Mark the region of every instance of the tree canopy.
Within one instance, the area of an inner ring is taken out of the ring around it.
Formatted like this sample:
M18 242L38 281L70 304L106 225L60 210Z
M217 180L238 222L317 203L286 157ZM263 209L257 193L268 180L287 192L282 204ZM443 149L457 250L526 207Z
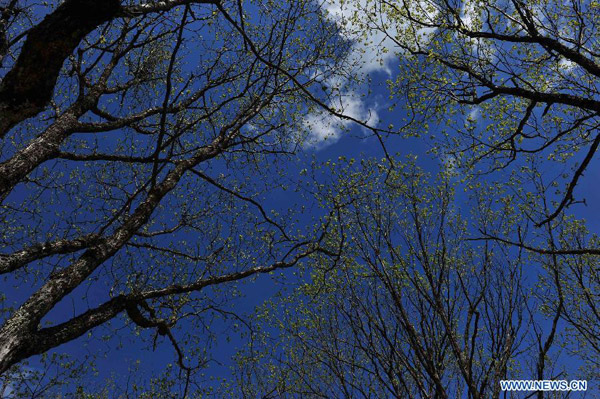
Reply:
M201 357L189 363L184 359L190 346L200 346L203 324L232 293L211 287L290 267L311 253L321 251L318 234L304 224L296 228L290 214L279 215L262 206L259 196L282 185L277 164L289 160L301 145L304 133L301 114L320 102L312 87L342 71L340 64L348 45L337 34L336 25L326 22L319 7L311 1L271 2L166 1L144 2L67 0L63 2L3 2L1 23L0 146L1 247L0 270L8 286L20 286L10 298L4 297L0 335L0 372L10 381L20 361L56 348L116 319L130 330L146 330L171 342L176 362L187 371L204 361ZM74 302L73 310L65 312L64 303ZM179 322L187 327L173 333Z
M594 205L587 200L599 145L600 5L595 1L521 0L361 0L327 1L303 0L27 1L5 0L0 4L0 271L5 289L0 298L0 397L204 397L208 395L253 398L514 398L501 389L501 379L597 379L600 373L599 240L587 219ZM167 344L169 358L129 368L126 387L90 385L100 345L112 353L129 344L135 352ZM226 339L214 327L236 331L241 324L244 333L234 341L237 362L224 384L203 384L212 342ZM349 131L377 157L341 157L323 163L323 139L333 131L332 122ZM247 289L270 297L250 315L237 283L288 269L278 282ZM532 392L537 399L569 397L570 392ZM92 342L86 354L67 345ZM426 142L427 152L410 145Z
M598 376L598 316L596 311L598 286L596 260L590 254L565 257L542 255L499 241L473 240L473 232L483 225L492 233L505 235L519 229L523 218L508 200L499 210L489 198L500 195L492 187L477 199L472 210L466 211L457 205L456 183L445 173L432 177L406 159L390 174L387 160L358 162L341 160L331 173L333 182L323 194L331 204L350 204L340 209L335 222L341 225L330 238L334 244L344 235L344 250L336 263L323 256L310 262L304 270L307 282L258 309L257 316L264 324L277 326L279 333L266 329L257 334L253 343L238 356L241 397L313 398L488 398L521 397L522 393L502 393L500 381L526 378L536 379L595 380ZM548 238L569 245L586 234L572 223L570 233L551 231ZM539 393L535 397L564 398L568 393Z
M578 203L576 186L595 155L600 139L597 134L599 105L597 81L600 71L597 3L573 1L443 1L399 2L374 0L360 3L361 12L355 15L361 30L382 32L392 50L398 53L402 72L390 85L392 93L408 95L407 108L417 134L431 126L445 126L445 135L439 135L436 145L440 152L476 174L486 174L521 166L523 159L534 160L545 171L553 169L543 161L567 163L570 169L552 183L561 193L547 197L557 202L540 215L531 215L533 223L539 227L552 221L571 205Z

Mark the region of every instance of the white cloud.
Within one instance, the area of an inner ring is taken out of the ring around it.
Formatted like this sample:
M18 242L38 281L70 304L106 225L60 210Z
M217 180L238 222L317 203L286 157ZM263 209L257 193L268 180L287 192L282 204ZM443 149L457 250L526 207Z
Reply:
M343 130L349 128L354 122L347 119L341 119L324 111L310 113L304 120L304 126L308 133L305 144L305 146L310 147L321 148L325 146L336 142L341 136ZM354 119L362 121L374 127L379 120L376 108L367 108L360 95L356 93L346 93L340 97L336 104L331 104L331 106L336 108L339 112Z
M467 121L468 120L475 122L478 120L480 115L481 109L479 106L473 106L467 117Z
M361 0L357 3L353 2L343 4L338 0L327 0L323 6L329 16L337 25L341 27L350 40L354 41L349 60L349 62L357 68L361 73L384 72L391 75L391 71L389 65L394 56L392 52L385 51L395 47L393 41L390 39L381 31L371 30L366 38L362 36L359 28L355 23L355 18L362 18L367 5L365 0ZM387 18L383 18L383 22L388 23Z
M469 30L474 31L482 30L482 9L477 0L465 0L462 4L461 9L460 18L465 27ZM480 59L486 60L489 63L495 63L497 59L496 49L491 46L491 42L487 40L477 38L466 38L460 34L457 34L466 39L467 43L470 44L473 55Z
M360 16L366 5L366 0L362 0L357 4L344 4L339 0L326 0L322 5L328 16L332 20L339 26L349 40L353 42L348 59L348 63L355 72L364 76L376 72L391 74L390 63L393 58L392 52L385 51L393 48L393 42L381 32L371 31L366 39L358 36L359 27L355 23L354 17ZM346 119L338 118L322 110L318 110L308 115L304 121L304 126L308 132L305 147L321 148L336 142L341 136L342 132L350 127L353 122ZM322 83L329 88L342 88L336 99L327 105L345 115L373 126L377 125L378 119L376 107L368 107L359 93L344 88L349 83L339 76Z
M475 16L480 17L476 14L480 13L480 9L477 8L475 1L471 0L467 0L463 2L461 12L461 20L467 29L472 30L477 29L478 27L475 22Z
M567 73L572 71L577 65L576 63L563 57L561 57L558 63L559 69L562 71Z
M392 75L392 62L397 57L400 51L394 42L384 31L394 32L398 26L387 18L386 14L378 11L371 12L378 2L366 0L347 1L341 0L326 0L321 4L328 16L332 20L339 26L345 37L353 42L348 59L348 63L355 72L363 76L378 72ZM349 128L353 122L346 120L342 120L324 112L319 111L309 115L305 118L304 125L309 131L308 139L306 146L321 148L337 141L340 137L343 130ZM344 114L373 126L379 121L376 107L366 105L360 93L346 89L341 89L339 104L330 103L328 106L335 108ZM322 83L328 87L344 88L348 82L338 80L330 80ZM425 4L427 0L417 0L411 3L411 7L419 8L419 12L427 12L419 6ZM427 41L427 35L432 30L424 29L418 29L423 39Z
M458 162L457 158L453 155L448 154L442 157L442 162L443 172L448 176L455 177L459 175Z

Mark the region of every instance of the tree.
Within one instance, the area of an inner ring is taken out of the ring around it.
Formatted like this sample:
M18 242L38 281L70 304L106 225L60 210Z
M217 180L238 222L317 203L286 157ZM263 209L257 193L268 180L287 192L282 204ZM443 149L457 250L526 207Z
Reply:
M211 312L226 314L218 306L230 295L212 287L296 265L303 257L322 250L317 233L301 233L287 217L264 209L257 196L282 184L269 176L278 172L277 160L288 160L300 148L303 124L298 112L320 103L311 88L338 71L347 46L338 36L336 26L325 21L317 4L303 0L286 2L177 0L154 2L68 0L61 2L2 2L0 25L0 157L1 240L0 271L7 285L19 285L18 292L4 301L0 334L0 373L6 377L24 359L43 354L123 316L133 328L150 331L172 343L178 364L190 374L183 342L201 346L198 329ZM81 295L86 301L75 300L72 312L64 311L65 301Z
M523 396L501 391L500 381L507 379L597 379L597 370L589 367L598 361L600 353L589 344L581 346L594 332L599 320L588 319L590 331L581 330L584 320L572 322L584 312L593 319L591 309L581 312L590 302L580 300L589 287L592 268L583 264L585 257L563 258L550 254L540 256L498 241L476 241L469 239L472 231L483 225L490 230L508 231L520 228L520 212L507 200L500 211L489 206L497 194L497 185L480 197L470 218L457 202L451 177L445 173L433 179L410 163L398 162L390 174L389 163L385 161L342 162L333 169L334 183L323 192L329 206L338 209L335 228L330 230L332 249L344 238L342 256L333 264L331 258L315 257L306 269L306 284L264 306L257 315L282 330L280 334L264 331L240 358L240 391L243 398L506 398ZM529 396L538 398L567 398L569 392L535 392ZM573 237L564 236L560 239L569 242ZM583 275L579 284L572 281Z
M416 3L407 1L371 0L351 3L358 11L353 21L358 30L384 34L390 51L399 55L400 71L390 87L398 102L406 97L407 122L413 123L409 133L422 134L424 130L435 135L434 146L438 154L462 169L463 174L489 177L513 172L520 175L519 168L533 159L548 178L552 185L544 188L549 207L544 215L531 215L533 225L540 228L555 220L571 205L586 201L578 197L576 187L595 156L600 140L597 133L600 104L597 81L600 75L598 23L598 4L594 2L541 0L474 1L424 0ZM559 167L560 163L566 163L566 171ZM589 253L597 253L597 248L589 248Z
M441 180L426 179L390 157L389 162L339 172L338 183L327 198L331 207L338 209L339 234L344 240L343 256L333 268L328 260L316 260L307 274L307 285L282 300L294 309L279 313L280 306L267 306L260 315L285 331L277 337L261 336L264 346L251 348L250 357L267 347L262 363L248 362L247 353L241 355L240 387L243 397L352 397L495 398L511 396L500 392L499 380L511 378L560 379L596 379L598 375L599 310L598 238L572 213L575 204L586 203L580 186L598 151L598 78L600 70L597 1L412 1L359 0L343 4L355 12L347 25L370 40L374 32L399 60L399 71L389 82L391 97L407 114L400 113L406 135L432 136L432 151L446 165ZM528 397L569 397L565 392L533 392ZM461 188L458 198L453 189Z
M374 0L360 3L371 13L357 14L355 21L361 29L383 32L399 56L401 73L390 86L393 94L406 94L408 115L417 135L425 129L434 135L434 152L443 158L465 182L465 189L480 201L482 194L477 192L482 182L500 182L503 188L486 194L502 208L507 201L523 215L518 229L510 231L496 229L493 233L483 226L471 236L482 240L493 240L525 250L550 262L553 310L577 331L584 345L597 355L598 331L583 326L598 325L598 296L589 293L596 292L599 282L598 270L592 266L600 253L596 236L586 226L586 221L574 219L571 206L579 204L588 205L580 184L595 158L600 142L598 131L599 92L597 82L600 75L598 21L598 2L572 1L446 1L394 2ZM549 254L559 256L548 261Z

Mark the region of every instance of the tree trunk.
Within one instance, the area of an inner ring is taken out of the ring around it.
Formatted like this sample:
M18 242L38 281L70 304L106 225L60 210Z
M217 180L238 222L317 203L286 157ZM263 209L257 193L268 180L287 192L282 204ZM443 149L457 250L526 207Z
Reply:
M67 0L30 31L18 57L11 70L5 75L0 84L0 138L4 137L11 127L22 121L35 115L44 110L51 99L56 81L65 59L72 53L84 37L95 29L101 24L110 20L116 16L120 9L120 2L116 0Z

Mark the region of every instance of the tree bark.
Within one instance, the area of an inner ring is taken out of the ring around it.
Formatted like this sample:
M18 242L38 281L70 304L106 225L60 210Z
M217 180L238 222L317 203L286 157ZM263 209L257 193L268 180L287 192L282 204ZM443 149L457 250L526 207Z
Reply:
M115 254L148 220L156 207L160 202L177 184L185 172L197 164L208 159L215 157L222 151L225 144L221 138L217 138L212 144L199 150L193 158L178 163L176 167L168 173L162 182L150 190L146 198L117 230L104 241L88 249L76 260L68 266L51 276L44 285L25 302L4 324L0 331L0 375L6 371L14 364L36 353L35 347L40 331L38 325L44 316L63 298L71 292L95 271L97 267Z
M134 17L151 13L166 11L178 6L194 3L203 4L217 4L217 0L177 0L154 2L128 6L122 6L119 0L66 0L53 12L47 16L37 25L31 29L15 63L0 83L0 138L4 137L13 126L43 111L50 102L57 79L65 59L73 52L84 38L102 24L121 17Z
M75 50L83 38L99 26L115 17L120 10L120 4L118 0L67 0L30 31L18 57L12 68L5 76L0 84L0 139L4 136L14 125L43 111L51 99L56 81L65 59Z

